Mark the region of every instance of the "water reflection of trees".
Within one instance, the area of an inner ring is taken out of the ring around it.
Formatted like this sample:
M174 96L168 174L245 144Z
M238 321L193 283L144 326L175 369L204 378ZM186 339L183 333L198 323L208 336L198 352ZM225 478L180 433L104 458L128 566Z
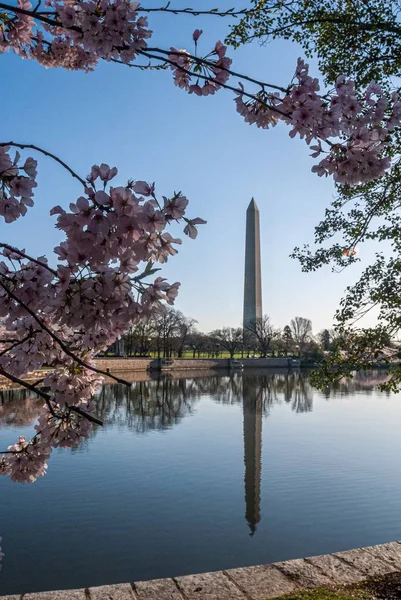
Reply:
M363 393L367 395L371 395L375 393L376 387L387 380L389 376L388 371L381 369L377 369L375 370L355 372L353 379L342 379L334 383L323 392L325 397L328 399L334 396L344 396L353 395L359 393ZM391 392L386 392L387 397Z
M3 425L8 426L23 427L32 425L36 420L40 410L43 405L43 399L33 397L32 392L24 389L9 389L5 390L0 390L0 429Z
M154 381L148 381L134 382L131 388L121 385L107 385L103 387L97 399L97 416L109 425L124 426L138 433L143 433L150 430L162 430L170 428L178 423L186 416L193 412L195 404L202 392L201 380L189 379L176 379L165 378Z
M193 413L196 404L202 396L209 396L216 402L224 404L240 404L247 394L256 390L260 398L262 414L267 415L274 404L288 404L296 413L305 413L313 410L313 398L316 392L309 382L307 372L274 371L258 369L228 373L212 372L183 375L168 374L156 379L133 382L131 389L121 385L104 385L98 396L97 415L107 424L127 427L140 434L149 430L162 430L170 428L179 423L184 417ZM29 391L20 389L0 390L0 426L28 426L33 424L43 404L43 400L34 398ZM363 393L368 395L374 393L375 387L386 379L387 373L381 370L357 373L353 379L339 381L322 393L328 399L335 397Z
M262 410L264 414L268 414L272 405L285 403L289 404L295 412L307 412L312 410L313 404L313 388L309 383L307 374L300 372L289 372L284 370L280 372L245 371L241 373L236 373L229 377L220 377L217 388L211 392L215 401L230 404L241 403L247 394L249 389L257 389L261 396Z

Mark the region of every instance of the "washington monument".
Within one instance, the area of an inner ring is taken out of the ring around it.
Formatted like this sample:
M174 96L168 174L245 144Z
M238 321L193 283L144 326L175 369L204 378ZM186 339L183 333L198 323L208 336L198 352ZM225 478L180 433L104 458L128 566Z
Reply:
M260 233L259 210L253 197L246 211L246 232L245 255L244 297L243 324L245 328L253 322L262 317L261 269L260 242Z

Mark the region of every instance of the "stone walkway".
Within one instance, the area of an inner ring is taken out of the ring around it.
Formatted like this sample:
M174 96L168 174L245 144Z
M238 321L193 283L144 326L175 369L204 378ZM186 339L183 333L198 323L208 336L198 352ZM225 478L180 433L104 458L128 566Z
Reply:
M84 589L36 593L1 597L0 600L266 600L284 595L301 589L334 585L355 584L367 579L401 571L401 541L387 544L308 558L274 563L269 565L244 568L165 579Z

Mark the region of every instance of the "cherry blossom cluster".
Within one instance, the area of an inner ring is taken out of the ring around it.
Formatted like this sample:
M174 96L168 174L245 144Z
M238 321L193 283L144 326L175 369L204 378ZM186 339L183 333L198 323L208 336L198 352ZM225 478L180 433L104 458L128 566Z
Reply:
M381 87L373 83L368 86L363 98L358 98L354 82L342 76L338 78L334 91L327 95L319 94L319 81L309 76L309 66L299 58L295 76L296 82L289 88L286 94L280 97L277 93L271 94L263 91L254 99L246 100L242 87L236 99L237 110L248 123L267 129L281 120L291 126L290 137L298 135L306 141L313 151L312 157L325 156L312 170L321 176L332 175L336 182L352 185L374 179L382 175L390 167L390 159L385 153L391 132L401 124L401 103L396 92L392 95L390 103ZM323 148L322 141L327 147Z
M77 445L91 430L96 404L92 401L102 383L93 360L97 353L106 349L132 325L162 309L163 302L173 304L178 292L179 282L171 284L162 277L148 281L157 270L155 265L164 263L177 252L176 247L181 242L165 230L171 222L184 221L186 234L193 238L197 236L197 225L205 223L201 218L188 219L185 215L189 200L180 193L158 200L154 184L141 181L130 181L124 186L113 187L110 182L117 176L117 169L103 164L93 167L84 185L83 194L65 210L57 205L50 213L57 216L57 227L66 237L55 250L57 265L51 266L45 257L32 258L23 250L0 243L0 373L18 382L28 373L46 367L49 373L35 389L45 400L34 438L27 440L20 438L0 459L0 473L8 475L15 481L31 482L45 473L52 448Z
M215 94L228 80L230 76L229 70L232 63L232 59L226 56L227 47L219 40L215 45L214 50L204 58L200 60L195 56L190 55L187 51L172 48L168 57L173 74L175 84L189 93L193 93L199 96L206 96ZM199 38L202 32L199 30L195 30L193 37L196 46Z
M34 26L34 20L31 16L21 13L8 17L7 19L0 28L0 52L6 52L12 49L18 54L25 56L26 54L26 48L29 47L32 41L32 30ZM32 9L31 3L27 0L18 0L17 5L20 9L28 11Z
M20 436L17 443L8 447L9 454L4 458L0 460L0 474L7 475L15 482L23 483L27 482L31 483L35 481L38 476L42 476L46 473L47 465L47 461L50 456L51 448L46 442L45 438L35 437L31 440L27 441L24 436Z
M127 0L101 0L97 2L90 0L81 2L51 2L50 5L54 7L58 18L64 28L63 37L73 46L79 47L93 59L119 59L126 64L134 61L139 50L146 48L147 44L146 40L153 34L148 28L147 17L139 16L137 10L140 3Z
M92 70L100 59L110 60L117 59L125 63L129 63L135 60L139 51L147 47L146 40L153 34L148 28L147 18L138 14L139 3L127 0L71 1L61 1L50 0L46 3L54 12L48 11L49 16L41 20L32 10L31 3L26 0L18 0L18 8L28 11L32 11L33 17L18 12L6 22L0 34L0 51L13 50L24 57L36 59L39 63L47 67L60 66L67 69Z
M38 476L46 475L47 463L53 448L62 447L76 447L82 439L88 436L91 430L91 423L88 418L95 410L94 395L100 387L102 380L91 371L85 368L73 375L72 367L51 372L45 379L43 383L48 392L47 404L44 405L35 428L37 434L30 440L26 440L23 436L19 437L18 442L8 447L7 452L0 460L0 474L7 475L15 482L30 483L34 482Z
M20 154L16 152L14 158L11 157L10 148L6 146L0 148L0 216L4 218L5 222L9 223L26 214L28 207L33 206L33 190L37 185L35 180L37 173L36 169L37 165L37 161L32 158L28 158L22 163L20 160Z

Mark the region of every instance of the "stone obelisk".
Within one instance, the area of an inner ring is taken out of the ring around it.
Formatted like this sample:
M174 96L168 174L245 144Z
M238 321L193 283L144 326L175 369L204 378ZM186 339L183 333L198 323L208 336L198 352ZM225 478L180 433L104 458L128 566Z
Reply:
M253 197L246 211L246 233L245 256L244 298L243 324L245 328L257 319L262 317L261 269L260 240L260 227L259 210Z

